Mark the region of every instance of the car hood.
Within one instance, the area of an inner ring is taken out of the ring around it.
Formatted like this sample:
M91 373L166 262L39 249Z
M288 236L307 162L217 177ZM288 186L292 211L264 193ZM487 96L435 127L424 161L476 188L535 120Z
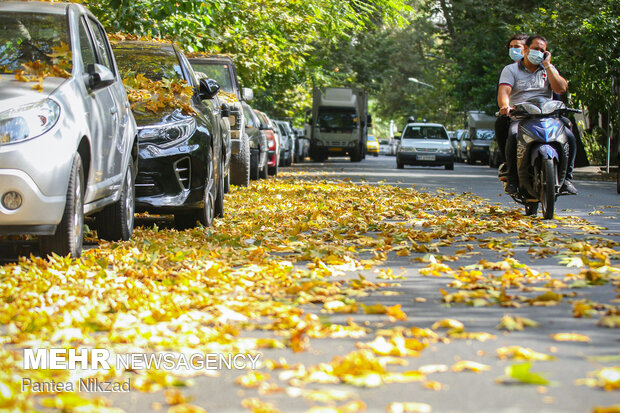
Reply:
M411 140L408 140L400 145L407 147L412 147L433 148L437 148L437 149L449 147L451 146L449 141L438 140L422 139L415 139Z
M10 74L4 74L0 76L0 100L3 108L13 108L28 103L40 101L47 98L68 79L57 77L49 77L44 79L41 90L32 89L40 84L37 82L24 82L16 80L14 75Z
M480 146L489 146L491 142L490 140L474 139L473 138L472 143L473 145Z

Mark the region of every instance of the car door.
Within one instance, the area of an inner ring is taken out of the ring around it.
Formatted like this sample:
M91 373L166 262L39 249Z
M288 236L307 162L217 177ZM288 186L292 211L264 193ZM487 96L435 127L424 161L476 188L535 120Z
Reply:
M120 186L120 178L114 179L114 172L110 161L114 157L113 142L113 137L118 114L116 105L109 86L88 91L84 101L88 117L87 122L90 133L91 155L87 191L85 195L85 202L92 202L110 195ZM85 17L82 16L78 25L81 57L83 66L83 72L87 74L87 69L90 64L99 63L91 33Z
M113 84L105 88L108 94L105 95L105 99L110 102L109 110L111 117L110 129L108 137L108 143L109 155L106 166L108 176L115 180L121 181L125 172L123 167L127 163L123 161L128 158L131 144L131 137L126 138L126 130L129 126L131 112L129 103L126 97L122 81L115 65L111 49L104 30L102 26L96 21L89 17L88 20L97 56L98 63L108 68L114 75L116 80Z

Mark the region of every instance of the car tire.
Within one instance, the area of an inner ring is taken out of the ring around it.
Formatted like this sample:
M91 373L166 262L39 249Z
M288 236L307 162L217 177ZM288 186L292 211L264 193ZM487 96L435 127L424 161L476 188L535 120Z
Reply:
M249 185L250 175L250 155L249 138L247 134L243 133L241 135L240 150L238 154L234 154L231 156L230 175L230 183L234 185L243 186L247 187Z
M446 170L454 170L454 163L449 163L451 164L446 164L445 167Z
M100 239L112 241L129 240L132 236L134 224L135 202L135 184L133 159L130 157L126 170L120 197L118 201L106 207L97 215L96 220L97 233Z
M214 203L214 217L219 218L224 218L224 188L225 184L224 173L225 163L222 155L222 159L220 162L220 176L218 182L216 193L216 197Z
M84 217L83 208L83 198L85 185L83 168L81 156L76 153L73 160L66 196L66 202L62 218L53 235L41 236L39 240L40 244L40 253L42 257L53 253L63 256L69 255L74 258L80 258L83 244Z
M260 153L254 152L251 153L250 170L250 178L251 180L255 180L259 179L259 173L260 167L259 163L260 159Z
M404 163L401 162L397 160L397 169L404 169Z
M265 159L264 164L263 164L259 174L260 179L268 179L268 162L267 155L265 155ZM259 158L260 160L260 155Z
M275 166L271 167L272 166L268 166L268 175L273 176L277 176L279 169L278 165L278 161L276 160L276 162ZM277 157L275 158L277 159Z
M226 176L224 182L224 192L225 194L229 193L230 189L230 171Z

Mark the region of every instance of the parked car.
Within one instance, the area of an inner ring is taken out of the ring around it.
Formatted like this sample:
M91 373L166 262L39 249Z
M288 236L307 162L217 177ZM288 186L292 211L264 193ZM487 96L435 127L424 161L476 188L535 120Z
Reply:
M397 169L403 169L405 165L444 165L447 170L454 170L454 153L451 144L444 126L440 124L424 123L411 123L406 125L403 130L398 151L396 157Z
M275 120L274 123L278 126L281 138L282 149L281 150L281 160L280 164L284 166L289 166L293 163L295 151L295 138L293 130L289 122L285 121Z
M472 130L470 129L468 136L468 141L466 145L466 150L464 154L464 161L469 164L473 164L479 161L484 164L488 163L489 157L489 148L490 144L494 139L494 131L487 129L476 129Z
M295 155L294 162L298 163L303 161L309 156L310 142L309 138L305 134L305 128L294 128L295 134Z
M231 183L235 185L248 186L250 177L250 141L246 132L244 111L241 105L241 101L250 101L254 98L252 89L246 88L241 88L238 79L235 65L230 57L222 56L207 56L198 54L190 55L189 60L195 72L202 72L209 78L216 80L221 88L218 96L230 106L231 145L230 176Z
M468 132L464 129L460 129L455 131L454 138L451 142L455 155L455 160L462 163L463 159L461 157L461 151L460 147L464 138L465 138Z
M258 117L252 108L246 102L242 102L242 106L245 120L245 131L249 138L250 154L250 179L255 180L260 178L265 179L268 177L268 145L267 134L265 130L261 129L261 123Z
M494 129L496 118L493 116L488 115L482 111L468 111L468 134L470 142L467 145L466 157L465 161L472 164L479 160L484 164L488 162L489 158L489 146L494 136Z
M137 95L146 93L147 99L139 99L131 106L138 125L139 147L139 168L136 183L136 208L142 211L174 214L175 225L178 230L195 226L197 221L206 226L211 226L215 216L223 216L226 156L229 152L230 141L226 142L218 117L218 110L224 118L229 116L226 107L217 107L214 98L220 89L216 81L203 79L198 82L187 58L175 45L163 42L123 41L113 45L125 83L132 86Z
M458 147L458 154L457 156L460 162L467 162L467 145L470 144L469 133L470 132L466 130L461 136Z
M368 135L367 138L367 153L372 155L376 157L379 155L380 148L379 143L374 135Z
M2 70L0 78L0 235L38 235L41 255L54 253L79 257L82 251L84 215L95 215L99 238L125 241L131 237L134 223L134 181L137 167L136 124L103 27L84 6L69 3L55 4L46 3L0 2L0 41Z
M268 174L270 175L277 176L279 167L281 155L280 137L277 126L273 122L265 113L257 110L254 110L260 122L260 128L265 131L267 137L268 151Z

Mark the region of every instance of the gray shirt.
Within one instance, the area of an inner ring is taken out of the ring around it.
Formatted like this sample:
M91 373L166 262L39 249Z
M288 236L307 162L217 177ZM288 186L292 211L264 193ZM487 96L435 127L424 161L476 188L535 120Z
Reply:
M548 100L552 98L552 90L548 78L546 70L542 66L538 66L535 72L531 73L523 64L521 61L505 66L500 76L499 85L505 84L512 87L509 97L511 106L530 101L540 99Z

